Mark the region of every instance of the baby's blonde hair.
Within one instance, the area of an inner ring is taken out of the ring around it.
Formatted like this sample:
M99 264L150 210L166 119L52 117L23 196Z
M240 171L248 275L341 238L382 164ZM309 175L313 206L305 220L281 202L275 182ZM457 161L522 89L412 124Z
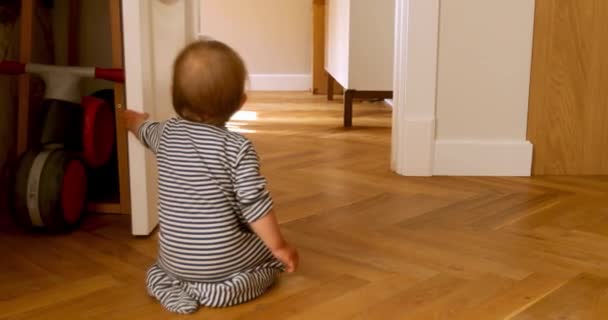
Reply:
M185 47L180 53L174 62L172 95L174 109L179 116L187 120L219 126L223 126L241 106L243 102L247 72L245 64L239 54L227 45L219 41L204 39L195 42Z

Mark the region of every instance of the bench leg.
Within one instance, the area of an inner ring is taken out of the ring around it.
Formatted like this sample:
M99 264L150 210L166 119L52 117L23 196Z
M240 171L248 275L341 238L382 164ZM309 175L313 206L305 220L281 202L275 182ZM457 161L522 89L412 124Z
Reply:
M333 100L334 92L334 81L335 81L332 76L328 73L327 74L328 78L327 85L327 100L331 101Z
M350 89L345 92L344 101L344 127L348 128L352 127L353 107L353 101L356 91L357 90L352 90Z

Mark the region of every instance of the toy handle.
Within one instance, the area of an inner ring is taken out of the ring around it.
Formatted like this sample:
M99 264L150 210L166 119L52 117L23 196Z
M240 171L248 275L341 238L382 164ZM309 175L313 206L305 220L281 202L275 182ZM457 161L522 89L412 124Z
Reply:
M12 61L0 61L0 74L13 75L17 75L24 74L26 71L26 65L23 63Z
M124 83L125 78L123 69L98 68L95 68L95 75L94 73L95 78L107 80L119 83Z
M123 69L113 68L100 68L84 67L62 66L57 66L37 64L27 64L14 61L0 61L0 74L13 75L17 75L27 73L63 74L70 74L76 77L84 77L102 79L124 84L125 78Z

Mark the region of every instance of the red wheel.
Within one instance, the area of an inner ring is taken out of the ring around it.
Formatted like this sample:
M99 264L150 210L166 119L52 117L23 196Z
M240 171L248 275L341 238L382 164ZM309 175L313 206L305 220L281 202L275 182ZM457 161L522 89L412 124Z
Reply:
M65 165L62 184L61 197L61 203L64 220L67 224L71 225L77 222L80 218L85 205L87 185L87 180L85 168L80 161L72 160Z
M82 103L84 110L82 146L82 155L83 159L87 165L93 168L97 168L103 166L111 157L115 140L115 120L110 106L103 100L88 96L83 98Z
M12 181L12 196L11 209L13 218L16 223L28 229L46 230L52 232L61 232L73 230L78 224L83 214L86 201L87 183L87 178L84 164L72 153L66 152L63 148L55 149L30 150L22 156L16 167L15 175Z

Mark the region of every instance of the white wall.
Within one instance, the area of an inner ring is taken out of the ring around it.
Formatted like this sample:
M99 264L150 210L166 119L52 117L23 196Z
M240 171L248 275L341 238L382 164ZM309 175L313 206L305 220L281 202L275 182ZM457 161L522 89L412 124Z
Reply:
M523 174L530 171L532 147L526 140L527 117L534 11L534 0L507 1L499 0L441 0L440 16L437 103L437 138L435 171L439 174L482 174L486 173Z
M438 95L437 115L438 119L437 135L439 139L525 139L532 43L534 0L503 1L493 0L462 0L456 1L444 0L441 4L439 54Z
M236 49L243 56L250 73L252 90L310 90L312 83L311 73L312 59L312 0L200 0L200 23L201 33L225 42Z

